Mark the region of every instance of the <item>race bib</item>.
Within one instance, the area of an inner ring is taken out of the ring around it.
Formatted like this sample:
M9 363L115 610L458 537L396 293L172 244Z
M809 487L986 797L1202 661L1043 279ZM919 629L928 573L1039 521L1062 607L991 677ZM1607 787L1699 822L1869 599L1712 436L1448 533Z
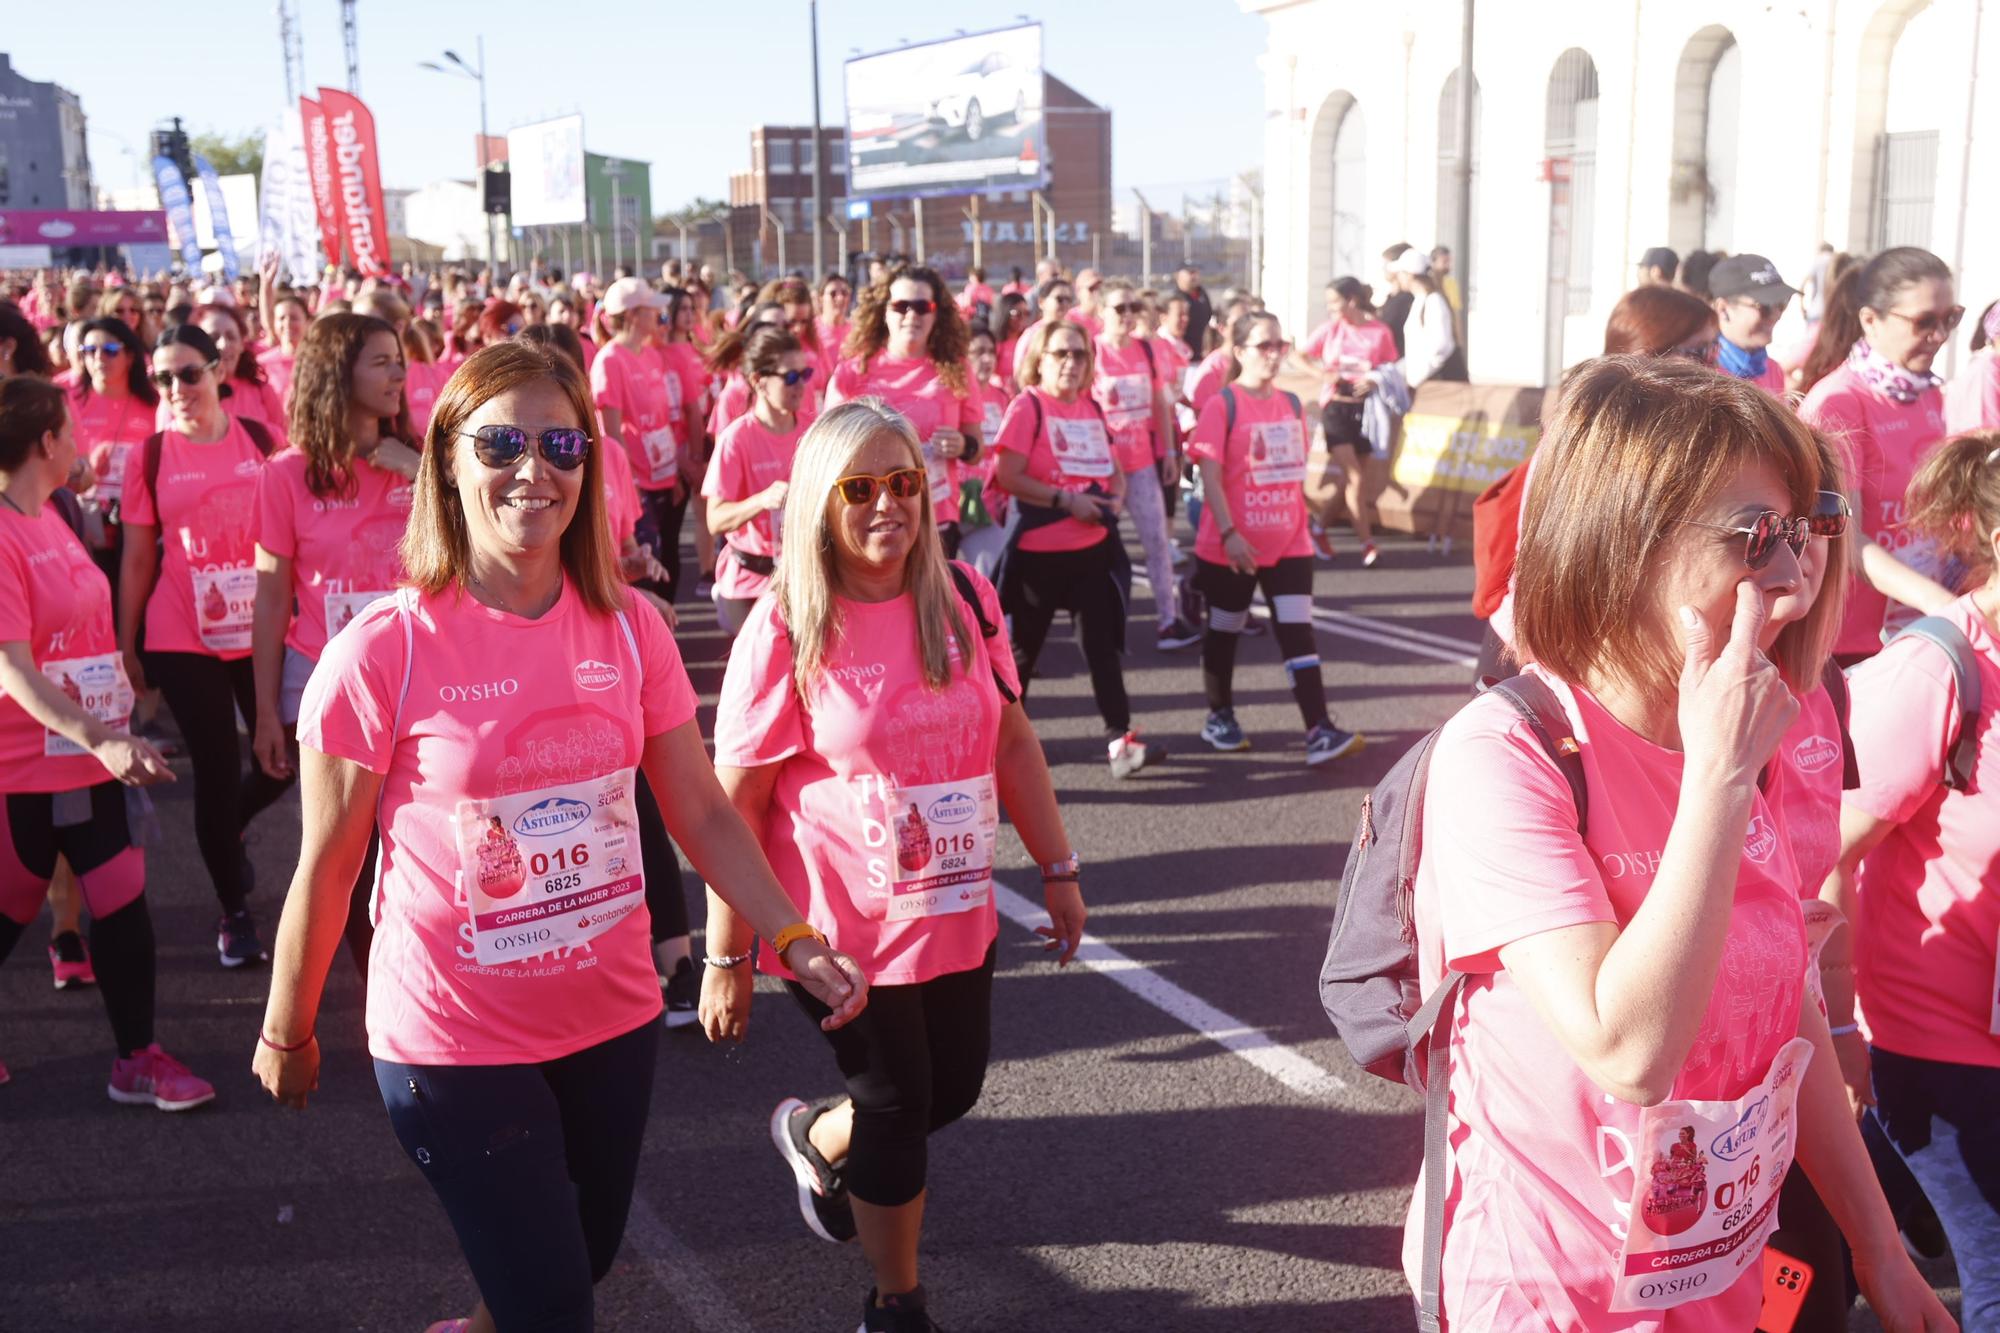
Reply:
M1305 478L1306 451L1303 431L1298 420L1257 423L1252 428L1250 451L1250 472L1252 481L1256 486L1302 485Z
M120 653L106 653L82 658L52 660L41 664L42 673L72 701L101 723L118 732L129 731L129 716L135 699ZM45 730L44 756L67 757L88 754L86 749L54 731Z
M972 780L888 789L885 800L890 811L896 861L886 918L892 921L953 914L984 906L991 897L993 855L999 821L994 777L990 774Z
M670 480L676 474L677 446L671 427L664 427L654 430L642 431L640 437L650 469L649 481L657 483Z
M606 931L645 903L635 808L636 769L624 769L601 778L501 797L458 802L455 822L462 884L476 961L489 966L580 944Z
M1150 421L1152 405L1151 396L1152 378L1144 373L1112 377L1105 381L1105 388L1100 400L1112 430L1123 431L1145 426Z
M375 601L394 595L388 590L354 592L328 592L325 597L325 618L329 640Z
M669 405L669 416L672 421L678 422L683 420L683 395L679 375L668 373L664 378L665 390Z
M192 572L198 634L204 646L213 651L226 652L250 649L257 577L254 567L247 564Z
M931 500L934 508L944 504L956 496L956 485L952 475L951 460L941 457L934 438L923 443L922 449Z
M133 446L129 443L113 443L108 450L106 467L99 473L94 490L97 498L104 506L121 502L127 463Z
M1761 1263L1765 1240L1776 1225L1780 1188L1797 1150L1796 1098L1813 1049L1809 1041L1795 1036L1779 1051L1762 1083L1735 1101L1669 1101L1643 1110L1633 1168L1635 1176L1628 1234L1621 1253L1611 1309L1618 1312L1669 1308L1719 1294L1732 1286L1745 1270Z
M996 397L988 396L983 403L982 436L988 447L998 438L1004 413L1004 406Z
M1093 416L1088 418L1050 418L1048 423L1051 447L1060 470L1070 478L1103 478L1112 476L1116 470L1104 422Z

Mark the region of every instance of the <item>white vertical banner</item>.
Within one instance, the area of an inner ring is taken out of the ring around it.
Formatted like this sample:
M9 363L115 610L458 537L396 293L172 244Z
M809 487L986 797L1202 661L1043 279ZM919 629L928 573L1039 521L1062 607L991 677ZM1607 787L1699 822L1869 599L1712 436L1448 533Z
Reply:
M267 130L259 215L260 252L266 249L281 254L293 285L311 284L318 280L317 214L306 164L304 138L297 108L291 106L274 117Z

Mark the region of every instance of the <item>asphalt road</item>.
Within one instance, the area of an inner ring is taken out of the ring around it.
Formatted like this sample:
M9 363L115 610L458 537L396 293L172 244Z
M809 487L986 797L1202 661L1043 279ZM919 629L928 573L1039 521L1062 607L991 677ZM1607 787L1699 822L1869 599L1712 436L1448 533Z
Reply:
M1369 736L1366 752L1315 772L1304 768L1297 715L1270 637L1246 640L1238 667L1238 714L1255 747L1225 756L1203 748L1197 655L1153 650L1150 602L1139 596L1127 676L1140 729L1166 754L1130 782L1110 780L1079 653L1066 638L1050 643L1030 703L1085 870L1094 966L1058 971L1002 910L991 1069L978 1110L933 1140L923 1274L944 1327L961 1330L1405 1330L1414 1325L1398 1259L1402 1221L1420 1153L1415 1098L1353 1069L1319 1011L1315 987L1340 866L1361 796L1411 742L1465 697L1477 625L1466 610L1470 564L1394 539L1374 571L1347 560L1317 575L1318 606L1373 623L1327 619L1320 639L1331 703L1342 723ZM194 853L185 783L165 794L149 892L159 929L160 1039L220 1089L214 1105L177 1117L106 1100L106 1030L93 993L51 991L38 924L0 975L0 1056L14 1073L0 1103L0 1329L414 1329L469 1309L474 1292L440 1208L391 1135L371 1077L351 968L337 961L320 1030L323 1089L304 1115L275 1110L247 1072L269 974L220 971L212 949L215 905ZM617 1268L597 1290L601 1328L820 1331L854 1328L870 1280L858 1249L829 1246L806 1231L765 1125L778 1098L835 1091L836 1071L821 1038L781 993L761 992L745 1046L718 1050L687 1029L664 1038L637 1204ZM273 925L296 845L296 797L267 814L252 833L261 915ZM709 617L691 615L681 646L711 704L725 644ZM1010 833L1004 880L1024 891L1035 877Z

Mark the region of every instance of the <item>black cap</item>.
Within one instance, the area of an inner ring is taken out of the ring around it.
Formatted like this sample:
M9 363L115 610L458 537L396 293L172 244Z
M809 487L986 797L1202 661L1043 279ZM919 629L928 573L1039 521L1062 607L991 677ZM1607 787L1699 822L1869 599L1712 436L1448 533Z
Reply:
M1710 270L1708 288L1713 296L1720 299L1747 297L1763 305L1781 305L1799 293L1784 281L1770 260L1756 254L1740 254L1721 260Z
M1679 270L1679 256L1672 249L1664 247L1653 247L1644 252L1638 264L1643 269L1659 269L1671 276Z

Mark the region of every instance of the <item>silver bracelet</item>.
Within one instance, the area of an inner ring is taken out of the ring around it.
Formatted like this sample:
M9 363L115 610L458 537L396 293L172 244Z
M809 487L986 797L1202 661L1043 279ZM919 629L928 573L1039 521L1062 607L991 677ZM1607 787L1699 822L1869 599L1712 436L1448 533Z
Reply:
M746 951L738 955L722 957L704 956L703 960L704 966L726 969L732 969L740 966L751 959L752 951Z
M1835 1037L1854 1034L1859 1031L1858 1023L1849 1023L1830 1027L1830 1035Z

